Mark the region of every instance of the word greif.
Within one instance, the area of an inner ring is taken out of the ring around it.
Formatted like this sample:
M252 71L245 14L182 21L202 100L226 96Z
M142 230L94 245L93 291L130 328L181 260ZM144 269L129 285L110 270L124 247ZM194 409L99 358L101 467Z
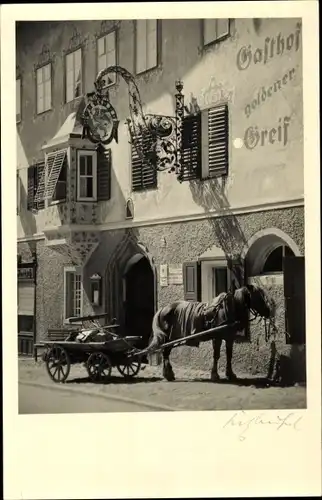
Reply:
M284 147L288 141L288 126L289 128L291 117L284 117L282 122L282 118L279 119L277 127L275 127L268 129L259 130L258 126L251 126L246 129L244 136L244 143L247 149L252 150L258 145L263 146L270 144L274 144L275 142L282 143Z

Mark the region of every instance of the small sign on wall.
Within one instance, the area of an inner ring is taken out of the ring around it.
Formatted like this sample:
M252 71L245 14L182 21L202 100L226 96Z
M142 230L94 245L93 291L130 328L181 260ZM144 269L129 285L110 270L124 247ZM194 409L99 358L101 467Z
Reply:
M160 286L163 287L168 286L168 265L166 264L161 264L160 267Z
M183 283L183 279L182 266L174 265L170 265L168 271L168 282L169 284L173 284L182 285Z

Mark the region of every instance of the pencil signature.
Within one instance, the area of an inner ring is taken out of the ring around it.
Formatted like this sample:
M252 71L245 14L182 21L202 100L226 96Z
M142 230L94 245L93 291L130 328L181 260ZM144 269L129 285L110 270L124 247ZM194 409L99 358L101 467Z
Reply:
M295 413L289 413L286 415L281 416L279 415L271 418L263 413L253 416L248 415L245 411L240 411L242 412L237 412L230 418L227 421L223 426L223 428L229 428L234 427L239 429L238 437L240 441L244 441L246 438L246 433L252 428L257 425L266 426L270 426L275 427L276 431L280 430L287 427L297 431L301 430L299 424L303 417L299 416Z

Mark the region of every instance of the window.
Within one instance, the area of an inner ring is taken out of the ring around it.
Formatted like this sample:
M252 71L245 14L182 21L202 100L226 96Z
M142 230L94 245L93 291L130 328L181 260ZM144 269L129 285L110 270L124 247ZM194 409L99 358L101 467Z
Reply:
M49 202L62 201L66 199L67 185L67 150L63 149L58 151L46 154L45 163L40 177L37 183L37 188L34 200L37 204L41 203L44 205L45 199Z
M204 110L196 115L186 116L183 121L182 138L182 158L181 181L187 181L200 178L205 179L227 175L229 161L228 154L229 138L228 107L226 104Z
M227 286L228 278L227 267L212 267L212 298L214 298L220 294L220 293L227 292Z
M65 319L72 317L78 317L82 316L82 303L83 299L82 284L82 278L81 269L74 267L65 268L64 273L64 315Z
M16 121L17 123L21 121L21 79L17 79L16 82Z
M267 258L263 267L262 274L279 272L283 272L283 261L285 257L295 256L290 247L281 245L270 252Z
M157 66L158 62L158 24L157 20L136 20L136 73L138 74L153 68Z
M97 42L97 49L98 65L97 63L98 72L112 66L116 65L116 32L114 31L96 40ZM114 85L116 81L116 74L114 73L105 76L106 86Z
M151 135L147 133L145 133L136 139L136 145L131 144L132 177L132 191L140 191L148 189L152 189L157 187L157 172L155 164L156 160L152 156L156 154L156 145ZM137 149L138 148L144 154L144 158L141 157Z
M214 42L221 40L229 35L229 19L203 19L203 45L205 46Z
M77 166L77 199L80 201L96 201L97 197L97 159L95 151L78 151Z
M81 49L79 49L66 55L66 101L67 103L73 100L81 95L82 91L82 54Z
M51 64L48 64L36 70L37 100L37 114L40 114L50 109L51 109Z

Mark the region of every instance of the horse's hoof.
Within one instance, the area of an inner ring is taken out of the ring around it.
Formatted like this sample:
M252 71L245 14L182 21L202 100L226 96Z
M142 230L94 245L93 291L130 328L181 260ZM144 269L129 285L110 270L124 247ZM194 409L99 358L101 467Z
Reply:
M169 372L171 373L163 373L164 378L168 381L171 382L175 380L175 376L173 372Z
M231 373L227 373L226 376L228 380L228 381L232 382L237 380L238 379L236 375L232 372Z
M219 373L211 373L211 380L212 382L216 382L220 380L220 378L218 374Z

